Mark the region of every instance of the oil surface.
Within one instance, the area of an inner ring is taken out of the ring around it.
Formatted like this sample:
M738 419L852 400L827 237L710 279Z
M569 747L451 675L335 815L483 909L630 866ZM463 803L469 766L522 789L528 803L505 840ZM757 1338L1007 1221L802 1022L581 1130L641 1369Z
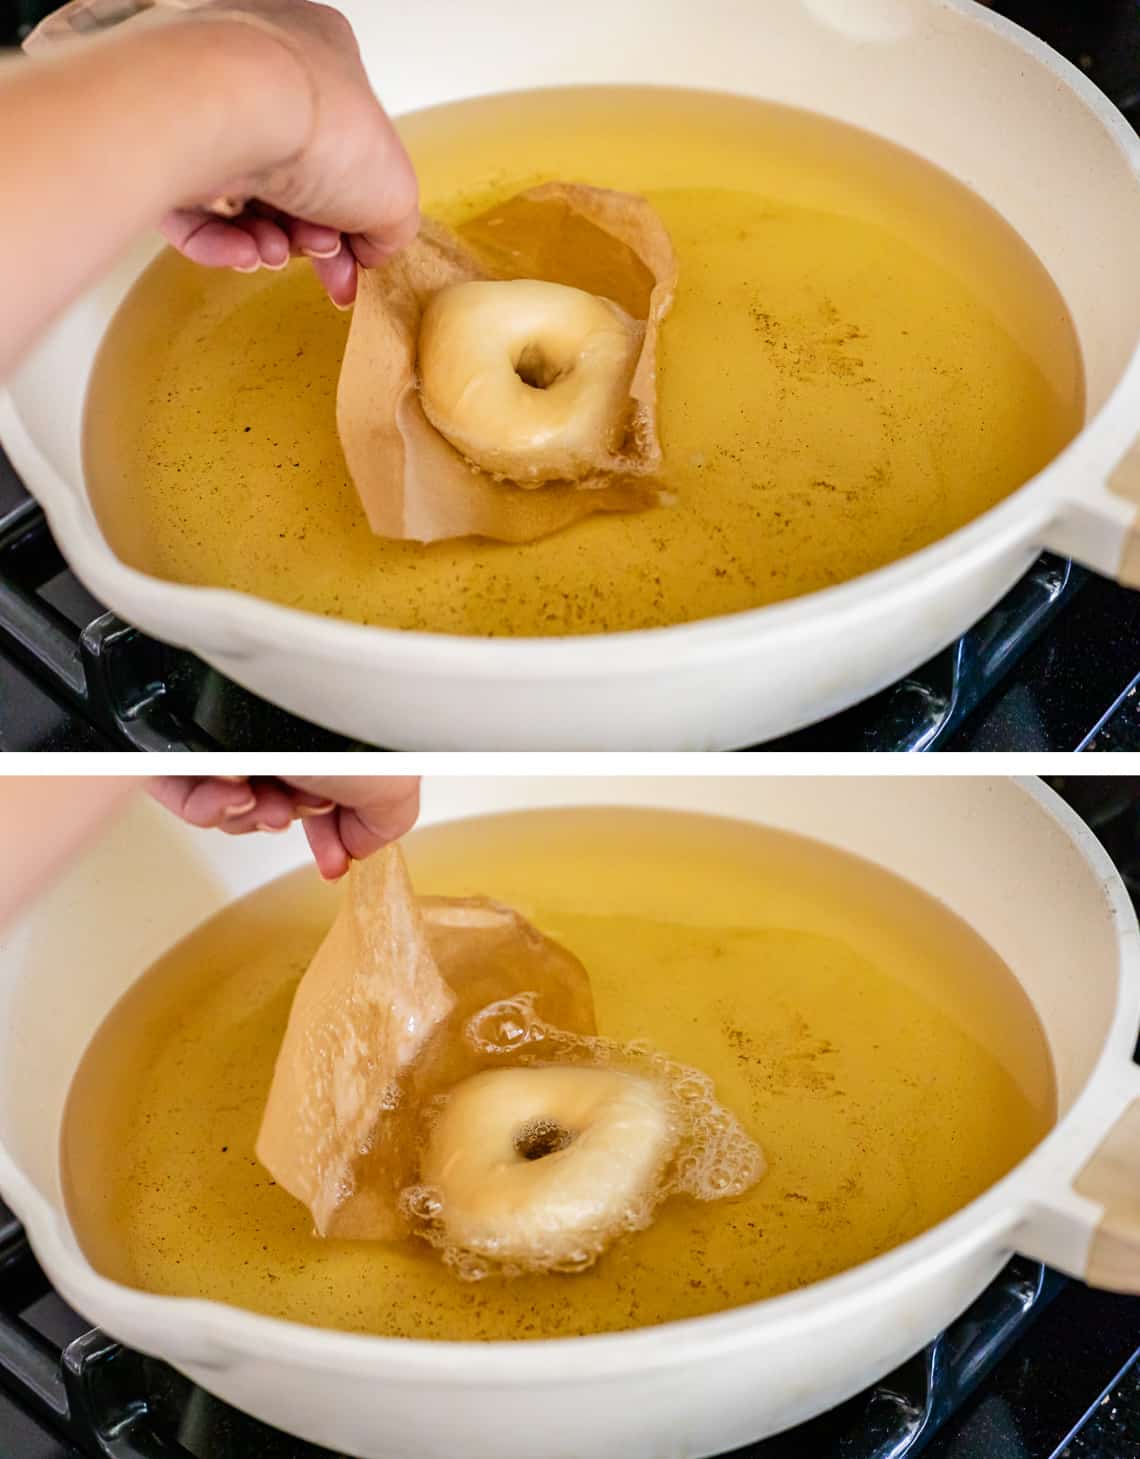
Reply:
M665 481L677 505L626 518L594 518L546 541L517 547L470 541L423 546L372 537L349 480L335 431L334 394L349 320L327 303L304 265L251 278L201 270L166 252L139 281L112 326L94 372L87 411L86 468L99 520L117 552L132 565L173 581L236 588L293 606L373 624L478 635L549 635L638 628L695 619L771 603L846 580L931 543L992 506L1048 462L1081 427L1084 385L1075 334L1058 291L1027 246L996 214L948 176L903 150L818 116L735 97L638 88L579 88L460 103L411 116L401 124L420 172L425 209L454 224L542 179L581 180L647 194L669 227L681 263L677 302L662 334L659 381Z
M1051 1063L1041 1030L1020 985L988 945L938 903L880 869L811 841L730 820L686 814L594 808L490 817L423 830L405 843L418 889L449 894L488 893L513 904L581 957L592 977L600 1032L619 1039L641 1038L714 1077L718 1095L766 1150L770 1171L745 1197L709 1204L674 1197L648 1230L623 1240L585 1274L460 1283L424 1245L327 1242L313 1237L307 1211L272 1182L252 1151L294 985L331 919L336 896L306 869L225 909L153 967L109 1016L81 1064L68 1104L62 1154L69 1211L88 1256L106 1274L153 1292L211 1297L296 1321L381 1334L449 1339L516 1339L623 1329L721 1310L822 1279L907 1240L968 1202L1020 1160L1051 1126L1055 1108Z

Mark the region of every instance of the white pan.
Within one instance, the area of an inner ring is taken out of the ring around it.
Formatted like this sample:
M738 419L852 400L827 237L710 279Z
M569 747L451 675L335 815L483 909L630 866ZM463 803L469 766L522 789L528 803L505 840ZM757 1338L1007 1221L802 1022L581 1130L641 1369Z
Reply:
M1124 888L1098 842L1063 804L1039 783L973 779L590 779L437 781L427 787L427 820L534 804L627 803L706 810L794 829L874 859L939 897L974 926L1013 967L1038 1011L1056 1063L1060 1111L1056 1127L1012 1173L942 1224L879 1258L803 1290L729 1312L635 1332L527 1343L446 1344L333 1333L247 1313L215 1303L142 1294L97 1276L79 1249L61 1203L58 1150L64 1096L83 1049L117 997L154 958L222 905L304 859L300 837L237 839L188 829L148 804L139 804L0 944L0 1189L26 1225L36 1254L66 1299L112 1334L173 1364L210 1391L286 1431L366 1459L684 1459L720 1453L803 1420L867 1386L910 1355L965 1308L1017 1250L1104 1285L1140 1292L1140 1070L1130 1061L1140 1015L1138 928Z
M233 592L171 585L129 569L111 553L89 507L81 463L81 415L91 362L114 309L155 248L143 245L65 318L0 397L0 440L47 513L63 552L90 589L128 620L161 639L187 647L239 683L298 714L360 739L399 748L729 748L763 740L835 712L894 681L964 631L1011 586L1043 546L1074 556L1102 573L1140 584L1140 550L1130 538L1140 493L1140 297L1136 253L1140 230L1140 143L1123 118L1079 71L1023 31L967 0L584 0L553 8L524 0L444 0L399 6L340 0L357 27L376 87L395 113L469 96L544 85L615 82L667 84L732 91L799 105L869 129L934 161L980 194L1022 234L1050 270L1075 320L1087 373L1088 425L1059 458L1003 503L937 544L849 583L771 607L665 629L575 639L485 640L367 628L288 609Z

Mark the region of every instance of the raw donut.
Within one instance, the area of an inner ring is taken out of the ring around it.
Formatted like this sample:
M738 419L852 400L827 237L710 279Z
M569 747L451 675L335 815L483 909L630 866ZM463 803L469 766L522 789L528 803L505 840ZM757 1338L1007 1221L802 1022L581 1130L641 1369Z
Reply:
M452 1090L432 1130L420 1177L439 1203L438 1216L447 1244L532 1271L588 1265L617 1233L646 1225L658 1198L661 1173L677 1145L677 1134L671 1098L661 1084L625 1072L577 1066L514 1067L479 1073Z
M569 286L529 279L461 282L438 290L424 310L419 339L420 392L424 411L433 426L472 463L520 485L536 486L551 480L574 480L587 474L617 448L628 423L631 381L645 329L611 301Z

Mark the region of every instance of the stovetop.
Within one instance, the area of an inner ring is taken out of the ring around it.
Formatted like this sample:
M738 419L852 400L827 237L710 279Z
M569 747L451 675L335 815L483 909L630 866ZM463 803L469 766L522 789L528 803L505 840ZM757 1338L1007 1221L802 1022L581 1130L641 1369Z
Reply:
M212 749L336 750L364 748L257 699L188 653L164 646L129 627L89 596L61 561L42 516L0 453L0 748L13 750ZM1058 559L1044 555L1021 583L968 634L889 690L813 727L757 748L773 750L1140 750L1140 597ZM1079 4L1003 0L992 7L1037 32L1081 66L1140 125L1140 0L1084 0ZM37 0L0 0L0 45L51 7Z
M1106 1459L1140 1459L1140 1299L1094 1292L1025 1258L1015 1257L994 1284L940 1337L874 1387L816 1420L723 1459ZM89 1325L62 1302L38 1267L17 1222L0 1206L0 1454L6 1459L337 1459L328 1452L285 1436L225 1406L161 1363L132 1352ZM1092 825L1140 904L1140 778L1056 777L1052 785ZM580 1459L621 1459L604 1453Z

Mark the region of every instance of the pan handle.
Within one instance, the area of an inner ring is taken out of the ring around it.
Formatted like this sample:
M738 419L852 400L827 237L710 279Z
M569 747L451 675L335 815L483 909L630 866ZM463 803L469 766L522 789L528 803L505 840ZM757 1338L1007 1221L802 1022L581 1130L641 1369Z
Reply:
M1140 1067L1130 1062L1118 1071L1093 1107L1086 1109L1078 1127L1070 1129L1064 1153L1015 1226L1010 1244L1016 1251L1100 1289L1140 1296Z
M1140 527L1135 509L1140 506L1140 437L1139 435L1108 477L1107 486L1109 493L1132 507L1134 515L1124 537L1116 580L1129 587L1140 587Z
M1062 492L1055 504L1053 516L1044 529L1042 546L1062 556L1070 557L1129 588L1140 587L1140 439L1136 437L1119 456L1097 461L1087 457L1073 469L1080 485Z
M1090 1286L1140 1295L1140 1077L1138 1073L1133 1097L1073 1183L1074 1192L1100 1206L1103 1212L1089 1243L1084 1275Z

